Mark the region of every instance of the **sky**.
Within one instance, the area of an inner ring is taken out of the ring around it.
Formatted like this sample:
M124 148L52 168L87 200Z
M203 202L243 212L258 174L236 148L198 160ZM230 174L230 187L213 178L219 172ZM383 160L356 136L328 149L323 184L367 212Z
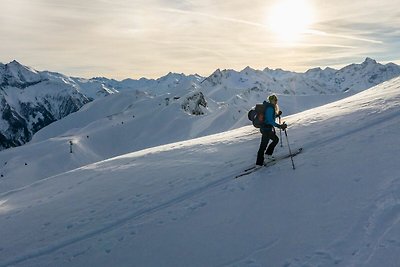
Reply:
M146 77L157 78L171 72L208 76L218 68L240 70L248 66L256 69L275 68L302 72L315 67L330 67L339 68L352 63L361 63L367 56L383 63L389 62L400 63L400 13L398 0L338 0L334 1L316 0L236 0L224 1L202 0L46 0L0 0L0 62L7 63L15 59L21 63L39 70L57 71L67 75L88 78L99 76L117 79Z

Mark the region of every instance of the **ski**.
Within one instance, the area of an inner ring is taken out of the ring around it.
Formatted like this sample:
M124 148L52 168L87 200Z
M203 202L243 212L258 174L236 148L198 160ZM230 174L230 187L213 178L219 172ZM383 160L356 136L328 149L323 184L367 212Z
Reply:
M261 169L264 167L268 167L276 164L278 161L289 158L298 154L302 152L303 148L299 148L290 154L286 154L279 156L277 156L274 160L268 161L263 164L263 166L257 166L255 165L246 169L241 173L235 176L235 178L237 178L248 175Z

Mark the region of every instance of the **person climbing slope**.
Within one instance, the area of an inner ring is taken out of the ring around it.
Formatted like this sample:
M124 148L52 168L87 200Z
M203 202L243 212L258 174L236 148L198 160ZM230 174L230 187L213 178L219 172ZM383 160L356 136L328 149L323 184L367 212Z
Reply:
M268 97L269 102L265 101L263 102L264 108L264 122L260 128L261 135L262 133L261 141L257 155L256 165L261 167L264 163L264 151L270 160L274 160L273 156L272 156L276 145L278 144L279 140L278 136L276 135L275 128L276 127L284 131L287 127L285 122L281 124L276 123L276 116L280 116L282 113L279 109L277 104L278 100L277 96L273 94ZM273 141L268 146L269 140Z

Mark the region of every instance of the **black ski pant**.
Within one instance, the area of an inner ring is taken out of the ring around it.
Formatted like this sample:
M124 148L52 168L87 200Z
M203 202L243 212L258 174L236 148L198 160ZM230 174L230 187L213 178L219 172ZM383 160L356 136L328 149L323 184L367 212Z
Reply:
M279 139L275 132L273 128L270 130L263 130L261 131L262 135L260 146L258 151L256 164L259 165L263 165L264 161L264 152L268 155L272 155L274 151L275 147L279 142ZM271 139L272 141L268 147L268 144Z

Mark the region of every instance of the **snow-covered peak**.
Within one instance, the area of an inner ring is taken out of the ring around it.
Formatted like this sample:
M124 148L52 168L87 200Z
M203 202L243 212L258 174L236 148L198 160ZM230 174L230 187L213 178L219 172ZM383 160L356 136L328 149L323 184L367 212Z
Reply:
M161 77L156 80L160 82L174 80L178 80L185 76L183 73L176 73L170 72L164 76Z
M384 66L375 60L368 57L360 64L356 64L356 63L346 66L339 70L340 71L346 71L348 72L353 71L368 70L372 70L377 67Z
M377 61L371 58L367 57L362 64L363 65L368 65L372 64L373 65L377 64Z
M249 66L245 67L242 71L241 69L240 73L247 74L252 72L256 72L258 71L254 69Z
M214 86L221 82L221 80L223 76L223 74L219 68L215 70L210 76L206 78L206 81L212 85L210 86Z
M311 73L320 72L323 70L319 67L315 67L317 68L313 68L306 71L306 74Z
M390 79L396 77L400 75L400 66L393 64L389 64L383 65L370 58L366 58L365 61L360 64L352 64L344 67L336 72L335 73L334 80L336 85L339 86L342 91L351 91L358 92L365 89L374 86Z
M337 70L333 68L329 67L324 68L324 71L330 73L335 73Z
M2 66L2 70L0 73L0 85L7 86L14 86L20 88L24 88L42 81L42 78L39 72L38 72L32 68L22 65L14 59L13 61L9 63Z
M14 60L6 64L6 65L11 73L14 73L22 71L33 73L37 74L38 72L32 68L27 66L25 66L21 64L16 60Z
M274 69L266 68L262 71L265 73L270 77L277 80L280 80L294 77L296 74L295 72L289 71L284 70L279 68L278 69Z
M181 82L185 82L188 80L192 80L190 81L197 82L199 81L203 78L200 76L195 74L193 75L186 75L183 73L177 73L169 72L168 74L157 79L156 80L158 84L165 84L170 87L174 84L183 83ZM145 82L150 80L143 78L142 77L139 81Z

